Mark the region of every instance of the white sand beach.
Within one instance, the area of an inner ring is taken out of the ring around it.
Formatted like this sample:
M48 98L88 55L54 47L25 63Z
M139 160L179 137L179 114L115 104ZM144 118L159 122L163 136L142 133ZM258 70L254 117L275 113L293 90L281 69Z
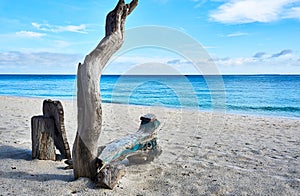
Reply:
M163 151L161 155L150 164L140 165L133 165L126 167L126 174L114 190L96 189L88 179L73 180L73 171L62 169L66 166L63 161L44 161L31 159L31 128L30 121L32 116L41 115L43 99L23 98L0 96L0 195L300 195L300 119L226 114L221 112L213 113L162 108L107 104L103 104L103 126L99 146L137 130L140 122L139 117L144 114L154 113L161 124L158 131L159 143ZM65 113L65 122L68 140L72 148L77 126L76 113L76 103L72 101L62 101Z

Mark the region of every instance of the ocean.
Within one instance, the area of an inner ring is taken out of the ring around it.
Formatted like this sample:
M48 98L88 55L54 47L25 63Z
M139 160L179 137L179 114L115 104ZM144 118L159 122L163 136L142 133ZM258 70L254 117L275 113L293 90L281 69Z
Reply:
M138 105L157 106L176 108L182 108L206 111L223 111L227 113L231 113L274 116L300 118L300 75L236 75L214 76L124 76L102 75L100 84L102 101L106 103L114 103ZM0 95L26 97L35 97L47 99L72 100L76 99L76 75L0 75Z

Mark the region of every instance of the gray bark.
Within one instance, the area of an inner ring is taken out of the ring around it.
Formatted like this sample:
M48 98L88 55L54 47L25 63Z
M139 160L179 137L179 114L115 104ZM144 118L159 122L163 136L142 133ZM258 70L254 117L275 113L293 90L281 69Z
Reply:
M32 159L48 160L52 160L54 161L56 160L56 156L54 142L53 136L54 134L54 121L53 119L42 116L35 116L31 118L31 122L32 132L31 130L32 137L31 135L32 141Z
M78 119L78 127L76 136L73 147L73 158L74 178L85 177L94 178L97 171L97 160L96 162L98 141L100 135L102 123L102 113L99 84L101 73L106 64L111 57L122 45L124 41L124 27L126 18L138 4L138 0L132 0L130 4L125 4L124 0L119 0L117 6L107 15L106 22L106 31L105 36L91 53L86 56L83 64L79 63L77 77L77 86L78 90L77 95Z
M43 105L43 115L44 117L48 117L53 119L55 124L54 141L56 148L60 151L62 160L63 159L71 159L71 157L70 148L67 140L65 127L64 124L64 112L63 107L60 101L44 100Z
M31 121L32 133L32 158L35 159L35 158L43 160L56 160L57 158L61 159L70 159L71 155L69 146L66 135L66 131L64 125L64 114L63 107L60 101L44 100L43 105L43 116L36 116L32 117ZM61 155L58 157L56 157L55 151L55 147L60 151Z

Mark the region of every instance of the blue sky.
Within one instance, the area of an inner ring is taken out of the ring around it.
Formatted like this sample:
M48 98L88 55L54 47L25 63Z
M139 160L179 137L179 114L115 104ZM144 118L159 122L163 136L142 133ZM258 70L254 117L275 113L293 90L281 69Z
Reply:
M146 25L155 25L173 28L197 40L212 58L221 74L300 74L300 0L214 0L210 1L202 0L140 0L138 6L131 15L127 18L126 29L129 29ZM116 6L117 0L52 0L47 1L35 0L18 1L0 0L0 22L2 26L0 30L0 73L28 73L75 74L78 62L83 61L84 57L94 48L104 35L105 15ZM174 67L184 74L193 74L193 68L182 56L157 48L144 48L126 53L108 65L104 73L121 73L134 64L151 63L163 63Z

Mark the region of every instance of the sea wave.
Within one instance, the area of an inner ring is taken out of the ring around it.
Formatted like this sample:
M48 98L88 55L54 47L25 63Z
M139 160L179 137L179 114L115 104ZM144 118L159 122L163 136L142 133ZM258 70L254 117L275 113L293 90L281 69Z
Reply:
M243 110L252 111L260 111L277 112L300 112L300 107L284 106L254 106L236 105L228 105L227 103L226 107L227 109L232 110L240 110L245 111Z

